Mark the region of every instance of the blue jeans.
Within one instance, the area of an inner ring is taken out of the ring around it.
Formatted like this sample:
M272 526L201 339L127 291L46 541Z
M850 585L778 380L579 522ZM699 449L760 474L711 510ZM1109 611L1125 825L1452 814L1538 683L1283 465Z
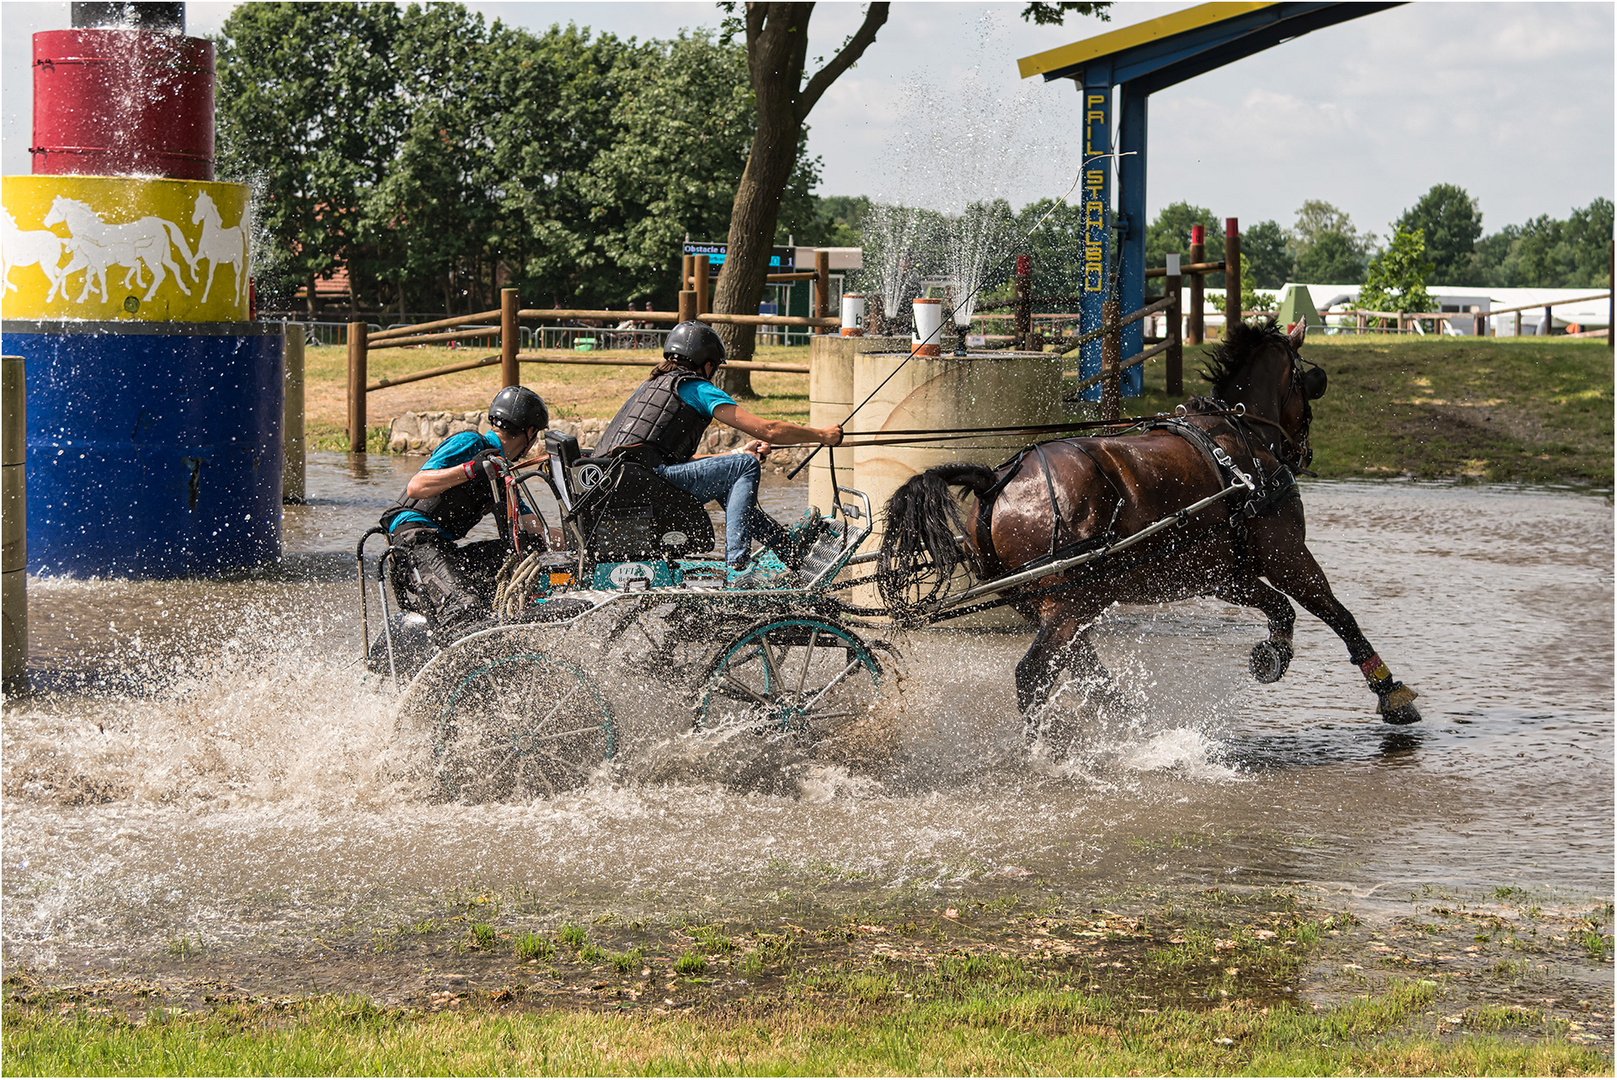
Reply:
M725 560L731 566L745 565L753 539L777 551L783 550L789 539L785 529L757 506L756 495L760 474L760 463L749 454L723 454L660 467L655 470L660 477L690 493L701 502L720 501L724 504L726 517Z

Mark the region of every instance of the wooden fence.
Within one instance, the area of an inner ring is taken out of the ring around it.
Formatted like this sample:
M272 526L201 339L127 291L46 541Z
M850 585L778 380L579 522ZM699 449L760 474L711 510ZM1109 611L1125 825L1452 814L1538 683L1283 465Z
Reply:
M610 366L656 366L662 359L636 360L520 352L521 323L551 320L619 320L629 317L638 322L674 324L696 319L711 324L801 327L820 335L840 326L840 318L829 317L829 252L815 251L815 270L767 275L768 283L807 280L814 281L814 316L740 315L707 312L710 270L708 255L685 256L677 312L641 312L583 309L521 309L516 289L502 289L501 308L409 326L373 331L365 320L347 323L348 388L347 396L350 449L358 454L366 449L367 395L381 389L498 364L501 370L501 386L519 385L521 363L547 363ZM384 349L440 344L477 339L497 339L499 354L368 381L369 353ZM747 362L727 365L738 370L807 374L807 364ZM488 324L498 322L497 332Z

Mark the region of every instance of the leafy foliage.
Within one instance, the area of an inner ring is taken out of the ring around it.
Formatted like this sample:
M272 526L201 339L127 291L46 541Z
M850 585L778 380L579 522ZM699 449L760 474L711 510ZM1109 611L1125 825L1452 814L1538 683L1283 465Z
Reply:
M1460 283L1470 266L1477 239L1482 235L1482 215L1476 199L1456 185L1440 183L1435 185L1398 219L1393 228L1409 232L1421 231L1426 238L1427 252L1433 262L1436 281Z
M1147 229L1145 245L1145 266L1150 267L1165 266L1166 254L1179 253L1188 259L1193 225L1203 225L1206 230L1204 252L1206 261L1218 261L1224 258L1224 242L1223 227L1210 210L1184 202L1174 202L1165 207ZM1213 289L1223 289L1223 274L1208 276L1207 287Z
M1241 239L1241 253L1244 291L1249 271L1254 287L1276 290L1291 278L1293 261L1289 238L1285 230L1274 220L1265 220L1243 229Z
M1434 302L1426 290L1425 283L1434 265L1426 260L1424 235L1418 228L1413 231L1400 228L1396 232L1388 248L1372 259L1359 298L1359 307L1365 310L1407 312L1433 311Z
M1308 282L1357 284L1364 280L1366 268L1361 245L1353 236L1333 230L1323 232L1297 257L1292 276L1294 280Z
M648 299L673 307L680 240L722 238L756 123L744 49L698 32L667 41L627 41L570 25L538 34L492 22L453 3L420 6L262 3L238 6L217 39L221 174L253 182L259 194L259 278L266 304L287 301L293 289L346 266L360 307L458 311L492 308L502 286L515 285L527 302L615 306ZM800 139L782 198L793 214L811 219L818 162L806 157Z

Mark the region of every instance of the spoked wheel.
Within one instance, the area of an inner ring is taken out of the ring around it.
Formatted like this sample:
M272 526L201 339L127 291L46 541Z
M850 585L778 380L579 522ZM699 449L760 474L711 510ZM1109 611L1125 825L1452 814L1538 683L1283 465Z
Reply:
M696 711L696 727L701 731L742 724L765 735L815 735L869 715L878 700L885 675L871 647L844 627L815 618L789 618L758 623L722 649L711 666Z
M447 796L469 802L552 795L582 787L594 771L615 752L615 727L606 701L587 676L572 665L541 654L526 653L499 657L478 666L462 678L436 716L433 741L439 783Z

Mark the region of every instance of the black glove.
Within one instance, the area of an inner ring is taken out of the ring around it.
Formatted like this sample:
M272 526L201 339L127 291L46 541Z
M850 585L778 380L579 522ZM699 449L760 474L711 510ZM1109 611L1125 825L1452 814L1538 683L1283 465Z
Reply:
M478 452L473 459L475 469L492 480L497 478L500 470L508 465L499 450L488 448Z

